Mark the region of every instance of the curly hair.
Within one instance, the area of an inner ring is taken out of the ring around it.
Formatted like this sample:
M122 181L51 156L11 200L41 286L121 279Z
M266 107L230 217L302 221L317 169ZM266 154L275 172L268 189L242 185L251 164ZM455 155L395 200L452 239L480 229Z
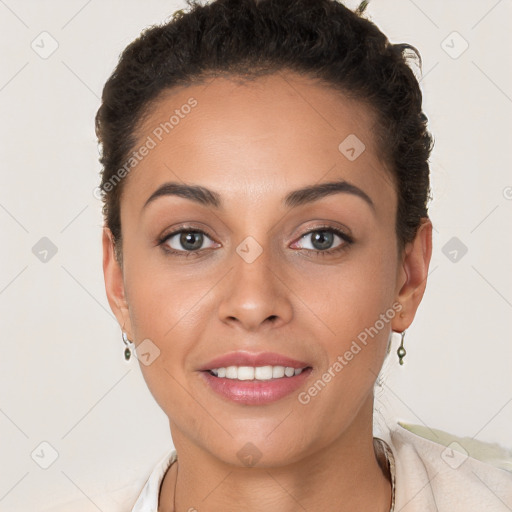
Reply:
M188 10L183 9L161 24L148 27L124 49L114 71L104 86L101 105L96 115L96 133L101 146L101 191L105 224L112 233L118 259L122 261L120 203L125 178L114 186L107 186L119 170L124 168L137 139L137 129L161 93L176 86L202 83L213 76L225 76L245 80L286 70L297 72L369 105L377 115L377 130L375 134L381 156L388 163L397 192L396 232L399 248L414 238L423 218L428 216L427 202L430 198L429 165L428 161L433 145L433 139L427 128L427 118L422 111L422 94L417 80L409 64L409 58L417 60L421 69L421 56L415 47L406 43L392 44L376 25L363 16L365 1L353 12L337 0L215 0L203 6L196 0L187 0Z

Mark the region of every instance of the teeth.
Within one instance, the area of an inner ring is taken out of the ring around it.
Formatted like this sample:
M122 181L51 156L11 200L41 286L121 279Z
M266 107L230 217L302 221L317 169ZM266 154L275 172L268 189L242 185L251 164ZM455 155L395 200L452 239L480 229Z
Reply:
M275 378L281 378L285 376L285 367L281 366L274 366L272 369L272 377Z
M290 367L285 367L285 374L287 377L291 377L294 376L294 369Z
M268 380L272 379L273 375L273 370L272 366L266 366L262 367L256 367L254 373L254 378L257 380Z
M303 370L303 368L296 369L291 367L277 366L263 366L259 367L239 366L230 366L228 367L223 367L210 370L214 375L220 378L224 378L240 380L268 380L286 377L292 377L300 374Z
M255 375L255 371L254 367L248 367L242 366L244 367L238 367L238 372L237 379L240 380L253 380Z

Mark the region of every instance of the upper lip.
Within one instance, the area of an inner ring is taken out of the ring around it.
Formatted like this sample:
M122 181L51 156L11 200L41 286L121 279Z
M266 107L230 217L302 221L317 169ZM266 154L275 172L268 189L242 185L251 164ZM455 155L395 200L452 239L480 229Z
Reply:
M202 371L232 366L249 366L253 367L268 366L280 366L291 367L296 369L308 367L308 363L301 361L279 354L270 352L254 353L236 351L222 355L211 360L198 370Z

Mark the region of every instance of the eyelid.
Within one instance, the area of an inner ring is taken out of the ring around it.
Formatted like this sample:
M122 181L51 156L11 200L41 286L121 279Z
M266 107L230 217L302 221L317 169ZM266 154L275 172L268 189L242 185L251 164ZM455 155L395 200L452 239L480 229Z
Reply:
M312 249L301 249L308 252L312 252L318 255L328 255L343 250L354 242L353 237L340 227L324 224L311 227L300 235L300 236L294 243L301 240L312 233L323 231L328 231L333 233L342 239L342 243L336 247L324 250ZM201 233L217 244L214 239L207 230L186 223L175 227L169 232L161 236L157 241L156 246L165 245L168 240L184 232ZM194 255L198 255L210 248L204 249L198 249L189 251L184 249L164 248L165 251L172 254L187 256Z
M190 224L185 223L182 225L176 226L168 232L159 237L155 244L158 246L163 245L167 243L170 239L184 232L200 233L204 235L214 242L218 244L218 242L215 242L214 237L205 229L194 226ZM166 249L164 248L167 252L174 253L185 253L189 254L198 253L206 249L202 249L193 251L181 250L170 248Z
M340 251L354 243L354 238L344 230L338 227L333 226L329 225L325 225L321 226L315 226L311 228L301 235L297 240L298 242L312 233L324 231L332 232L340 238L341 238L342 242L341 244L335 247L328 249L324 250L312 249L305 248L302 250L313 252L320 254L327 255L335 252L338 250Z
M331 225L325 224L317 226L314 226L303 233L300 237L301 238L311 233L321 231L331 231L335 233L344 239L348 241L353 241L353 238L350 233L348 229Z

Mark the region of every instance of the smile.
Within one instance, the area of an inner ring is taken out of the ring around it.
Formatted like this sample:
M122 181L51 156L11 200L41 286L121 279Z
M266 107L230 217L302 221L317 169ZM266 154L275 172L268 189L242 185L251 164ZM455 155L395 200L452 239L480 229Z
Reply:
M285 398L305 387L308 378L313 368L309 366L301 368L286 367L281 365L252 366L234 366L220 367L199 372L206 387L207 392L233 403L240 405L265 405Z
M250 380L266 381L274 379L289 378L299 375L305 368L296 368L278 365L274 366L267 365L255 367L249 366L235 366L221 367L210 370L210 373L216 377L244 381L252 381Z

